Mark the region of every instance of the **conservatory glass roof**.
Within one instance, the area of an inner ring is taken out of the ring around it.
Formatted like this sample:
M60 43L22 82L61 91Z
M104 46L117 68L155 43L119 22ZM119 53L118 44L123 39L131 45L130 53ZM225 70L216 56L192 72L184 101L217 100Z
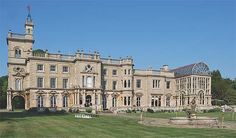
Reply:
M192 75L210 75L210 73L208 65L202 62L198 62L200 63L196 63L181 67L171 70L171 71L175 73L175 76L179 76Z

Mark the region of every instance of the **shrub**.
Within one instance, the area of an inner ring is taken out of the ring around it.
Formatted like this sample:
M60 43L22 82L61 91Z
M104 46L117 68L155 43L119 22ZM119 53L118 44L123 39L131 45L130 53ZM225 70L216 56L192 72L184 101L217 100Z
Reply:
M184 112L185 112L189 110L190 109L185 108L181 110Z
M68 111L68 112L72 113L72 109L70 107Z
M221 108L214 108L209 110L207 111L209 112L221 112Z
M149 108L148 107L147 112L152 113L154 113L154 110Z
M37 112L38 110L38 108L36 107L32 107L28 109L28 112Z
M129 108L128 110L127 108L126 113L132 113L132 112Z
M134 113L136 113L136 110L134 109L131 111Z
M63 110L58 111L58 113L62 114L66 113L66 110L62 109Z
M50 112L49 108L45 108L44 113L49 114L47 113L51 113Z
M207 111L210 113L211 112L221 112L221 109L219 108L214 108Z
M86 112L88 113L92 113L92 108L88 107L87 109L86 107Z
M72 113L77 113L77 108L72 108Z

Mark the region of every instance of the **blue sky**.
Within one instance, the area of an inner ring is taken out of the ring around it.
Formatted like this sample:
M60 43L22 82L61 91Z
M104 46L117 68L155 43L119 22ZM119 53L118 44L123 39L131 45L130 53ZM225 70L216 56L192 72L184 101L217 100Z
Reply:
M47 49L51 52L56 53L59 49L61 53L72 54L78 49L83 49L86 51L91 51L98 50L102 56L106 57L110 55L115 58L131 56L135 59L135 68L144 68L151 67L158 69L164 64L168 64L170 68L174 68L193 63L202 61L208 64L211 70L219 69L224 77L236 78L236 0L66 0L30 0L13 0L0 0L0 76L7 74L7 49L6 38L9 28L14 32L24 33L24 24L27 14L27 5L31 5L32 9L32 16L35 26L34 33L35 43L33 49Z

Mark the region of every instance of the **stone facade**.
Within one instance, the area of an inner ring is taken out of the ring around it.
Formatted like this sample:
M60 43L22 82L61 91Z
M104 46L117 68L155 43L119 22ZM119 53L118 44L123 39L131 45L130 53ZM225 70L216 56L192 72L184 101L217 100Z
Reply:
M81 50L78 50L75 55L53 54L47 51L33 52L33 46L34 42L33 33L34 25L30 16L28 16L25 25L25 34L8 33L7 41L8 49L8 92L7 109L12 110L12 100L17 96L23 97L25 101L25 109L36 107L48 107L58 109L67 109L71 107L76 107L80 108L89 107L100 111L105 109L112 110L125 110L129 108L138 108L143 109L152 108L155 110L170 110L184 107L189 105L193 98L197 99L198 107L206 108L211 106L211 78L207 65L202 62L171 70L165 65L159 70L154 70L150 68L144 70L134 69L133 59L129 57L117 59L107 58L102 58L98 52L90 53L85 53Z

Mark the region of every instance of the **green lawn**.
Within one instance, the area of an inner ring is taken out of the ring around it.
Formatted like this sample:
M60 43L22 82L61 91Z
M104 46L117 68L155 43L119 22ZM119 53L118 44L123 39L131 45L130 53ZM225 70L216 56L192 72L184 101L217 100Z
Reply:
M170 112L172 113L166 112L160 112L150 113L146 112L142 114L144 115L142 116L146 117L159 118L163 118L167 119L171 117L182 117L186 116L186 113L184 112ZM222 116L222 112L212 112L210 113L197 113L197 116L202 116L213 117L217 117L219 121L220 119L221 121ZM231 121L236 122L236 113L234 114L230 112L225 112L224 115L224 121ZM127 114L125 115L134 116L140 116L140 113L129 113L131 114Z
M236 137L236 132L232 130L220 129L184 128L170 128L152 127L148 127L137 123L137 120L122 117L106 116L101 116L97 118L91 119L76 119L73 114L59 115L50 115L30 114L22 112L18 112L6 113L0 112L0 137L21 137L23 138L28 137L32 138L41 137L90 137L88 138L99 137L122 137L158 137Z

